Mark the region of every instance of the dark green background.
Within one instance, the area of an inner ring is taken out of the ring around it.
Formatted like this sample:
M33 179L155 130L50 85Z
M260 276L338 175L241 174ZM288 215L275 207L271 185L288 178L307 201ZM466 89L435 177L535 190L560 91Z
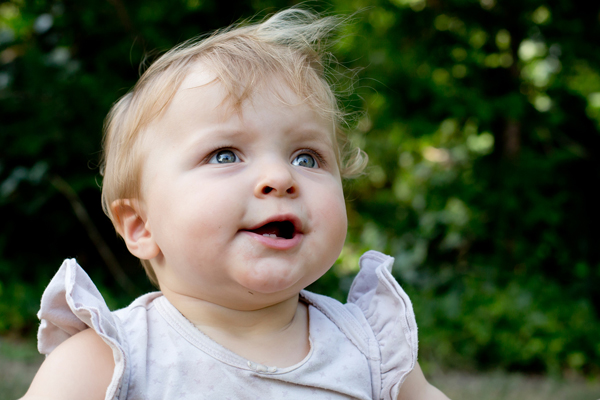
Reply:
M395 275L412 298L420 330L421 364L437 363L449 368L493 368L559 374L572 371L592 375L600 373L600 297L599 206L595 192L599 180L600 104L600 7L594 2L511 0L357 0L305 3L320 11L351 13L360 10L333 49L337 58L346 68L358 68L355 92L343 100L355 117L351 137L371 155L366 176L346 184L351 232L339 262L312 289L343 298L356 271L357 258L367 249L381 250L396 257ZM141 61L191 37L256 14L264 15L295 3L286 1L140 0L35 1L17 0L0 3L0 334L33 335L37 326L35 315L43 289L65 257L77 257L115 309L151 288L137 261L129 255L100 209L98 162L103 119L111 105L135 83ZM108 245L108 252L93 234L94 228Z

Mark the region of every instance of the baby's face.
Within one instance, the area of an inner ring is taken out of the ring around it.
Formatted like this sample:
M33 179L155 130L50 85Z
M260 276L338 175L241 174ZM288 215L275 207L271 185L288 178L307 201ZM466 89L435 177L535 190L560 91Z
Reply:
M229 107L223 86L218 81L208 84L215 76L199 64L186 78L163 116L148 128L147 154L142 173L142 205L152 237L161 251L153 262L161 288L237 309L255 309L290 298L322 275L333 264L340 253L346 236L347 222L340 174L337 162L332 122L322 117L274 78L268 89L257 89L251 99L244 102L239 113ZM283 104L273 92L275 89L288 105Z

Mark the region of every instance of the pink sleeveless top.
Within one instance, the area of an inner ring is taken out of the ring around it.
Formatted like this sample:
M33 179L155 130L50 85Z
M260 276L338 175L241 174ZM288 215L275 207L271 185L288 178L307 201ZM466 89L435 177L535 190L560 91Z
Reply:
M305 291L301 291L301 299L309 305L309 322L310 352L299 364L284 368L256 364L241 357L211 340L186 319L160 292L149 293L138 298L127 308L111 312L89 277L73 259L65 261L44 292L38 316L41 320L38 336L38 349L43 354L48 354L68 337L90 327L112 348L115 367L105 400L204 399L376 399L396 400L400 386L415 364L417 357L417 328L410 300L391 274L393 258L370 250L360 258L360 270L350 290L347 305L333 299Z

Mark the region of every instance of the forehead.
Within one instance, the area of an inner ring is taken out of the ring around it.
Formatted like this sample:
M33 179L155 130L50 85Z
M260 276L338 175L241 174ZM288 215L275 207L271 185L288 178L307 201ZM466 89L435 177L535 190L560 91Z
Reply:
M251 121L280 114L296 121L296 126L304 129L290 129L290 134L297 132L312 132L312 136L322 136L321 140L334 147L336 147L334 120L325 117L311 106L309 102L299 97L282 78L276 75L258 82L253 82L253 86L249 88L229 87L223 83L224 77L220 76L211 68L202 62L196 62L190 69L164 111L152 122L147 127L142 139L147 150L151 151L156 147L164 144L163 140L170 141L188 132L201 130L205 127L213 127L217 125L226 130L230 126L234 129L251 130ZM244 96L240 102L240 93Z
M221 125L224 129L229 124L233 125L242 123L246 127L251 128L246 123L261 116L269 117L278 113L289 117L315 136L318 131L322 141L336 147L334 120L325 117L311 106L307 100L299 97L282 78L276 75L253 83L253 87L231 87L223 83L224 77L219 75L209 66L200 61L192 66L180 85L166 109L156 120L149 125L146 134L151 148L159 144L154 141L161 138L175 138L183 132L196 131L206 126ZM290 133L303 131L290 129Z

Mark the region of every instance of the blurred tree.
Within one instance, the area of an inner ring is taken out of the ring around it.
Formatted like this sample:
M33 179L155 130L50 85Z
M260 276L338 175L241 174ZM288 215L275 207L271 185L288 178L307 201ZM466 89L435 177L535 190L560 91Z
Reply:
M599 71L600 5L566 1L496 0L335 0L328 3L307 3L317 9L356 14L355 22L345 28L333 52L347 68L361 68L356 93L344 100L349 111L358 111L350 136L370 154L371 163L365 178L348 183L350 235L338 264L312 288L343 298L362 252L370 247L396 256L395 272L413 300L420 328L421 355L449 366L496 367L532 371L575 370L590 374L600 372L600 297L599 210L593 195L599 176L600 75ZM186 39L261 12L261 16L295 2L269 0L221 3L212 0L146 1L89 1L13 0L0 3L0 293L0 331L31 332L36 326L35 317L41 293L64 256L76 256L114 307L123 306L150 287L136 260L129 256L100 210L97 164L103 118L113 102L136 82L140 62Z
M600 301L596 288L600 277L598 207L592 196L598 179L600 83L597 52L600 10L597 4L578 7L567 1L446 1L395 0L363 3L370 6L341 48L344 58L370 64L362 73L361 99L368 112L358 124L358 140L363 142L372 160L369 177L355 186L354 225L352 240L356 253L375 246L397 257L396 271L409 286L420 318L422 352L447 362L535 371L572 369L597 372L600 350L598 346Z

